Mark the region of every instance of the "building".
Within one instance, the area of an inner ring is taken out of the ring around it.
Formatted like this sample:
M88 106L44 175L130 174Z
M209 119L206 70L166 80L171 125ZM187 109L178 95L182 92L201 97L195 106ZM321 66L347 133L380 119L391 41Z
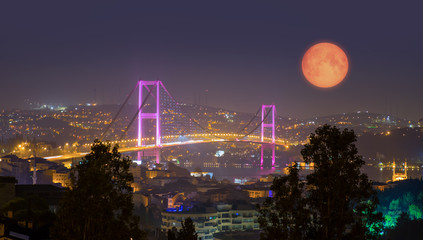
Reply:
M63 187L68 187L70 184L70 175L68 170L58 172L56 169L46 169L48 170L43 170L37 171L37 184L52 184Z
M70 183L69 173L54 172L52 176L52 182L58 184L59 184L63 187L67 187L71 184Z
M211 180L213 177L213 172L190 172L190 176L195 177L204 177L208 176Z
M16 178L18 184L26 184L31 183L30 175L29 170L30 172L30 165L28 161L28 160L21 159L14 155L9 155L0 158L0 176L12 176Z
M205 208L205 209L193 211L183 211L177 212L176 210L166 211L162 213L162 231L166 232L175 228L178 230L182 229L181 222L185 220L185 219L189 217L193 220L199 239L213 239L213 233L217 232L217 212L215 208Z
M15 220L12 219L12 216L4 217L5 216L0 216L0 240L4 240L25 239L32 239L33 231L29 228L27 228L21 225Z
M273 182L261 181L254 184L243 186L242 185L242 190L248 193L250 200L260 200L264 199L268 197L273 197L273 192L270 190L271 184Z
M221 204L214 207L206 207L199 209L184 211L182 206L180 209L168 209L162 213L162 231L166 232L175 228L178 230L181 228L181 222L190 217L194 222L199 239L212 239L214 238L213 234L221 232L244 231L248 231L259 230L258 213L253 205L242 204L238 205L226 204Z
M147 170L146 172L146 176L148 179L152 179L158 177L170 177L170 173L168 171L164 170L158 170L155 169L151 170Z
M142 168L136 164L133 164L131 165L129 170L131 174L132 174L134 178L134 182L138 183L142 181L143 177L142 176Z
M247 191L249 195L250 198L260 198L271 197L271 190L267 189L248 189L244 190Z
M26 185L15 185L16 195L16 197L24 198L35 195L44 200L45 200L51 212L56 213L59 207L59 204L65 192L65 189L61 187L53 186L55 185L43 184L39 184L35 185L30 184Z
M405 180L408 178L407 173L407 163L405 160L404 168L404 172L396 172L396 167L395 160L394 160L392 168L393 169L392 182L400 181Z

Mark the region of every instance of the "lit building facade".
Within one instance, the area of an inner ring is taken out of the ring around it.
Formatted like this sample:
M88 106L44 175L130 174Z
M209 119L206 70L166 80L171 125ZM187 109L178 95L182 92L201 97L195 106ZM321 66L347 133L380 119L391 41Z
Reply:
M207 208L203 211L166 211L162 213L162 231L166 232L175 228L178 230L181 229L181 221L183 221L189 217L193 220L199 239L213 239L213 234L219 232L240 231L259 230L258 213L253 206L248 205L236 206L229 204L222 204L212 208Z

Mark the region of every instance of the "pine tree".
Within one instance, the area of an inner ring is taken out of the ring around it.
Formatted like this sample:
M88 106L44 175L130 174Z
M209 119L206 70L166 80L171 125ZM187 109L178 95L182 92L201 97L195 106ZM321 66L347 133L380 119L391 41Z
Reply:
M128 158L122 158L117 145L111 150L110 144L105 144L97 140L95 140L90 152L80 164L74 167L71 172L71 185L65 194L58 213L58 218L52 230L52 239L81 239L85 240L106 239L143 239L143 234L139 228L139 218L133 215L132 189L130 185L133 181L133 177L129 170L131 162Z
M170 240L177 240L176 236L176 232L172 230L169 229L167 233L167 239Z
M302 239L306 238L307 229L309 220L309 213L305 205L306 204L305 200L301 195L304 190L305 184L299 180L299 171L296 165L289 167L289 175L275 178L271 187L271 189L274 197L266 199L262 206L258 206L260 215L258 220L262 229L261 236L262 239Z
M189 217L184 220L181 222L182 226L183 227L179 230L177 238L179 240L197 240L198 236L196 232L194 224L191 218Z
M346 129L342 131L335 127L325 125L316 129L315 133L310 136L309 141L301 152L305 162L314 164L315 170L307 176L305 182L300 181L296 167L291 167L289 175L275 179L271 188L274 193L274 197L268 199L259 209L260 214L259 221L262 231L261 239L380 239L382 230L382 214L376 212L377 197L366 174L361 173L360 168L365 164L354 143L356 139L354 132Z
M366 174L360 172L360 169L365 163L363 159L358 153L355 143L357 139L354 131L346 129L342 130L328 125L325 125L316 129L315 133L309 137L310 143L305 146L301 153L306 163L314 163L315 171L307 176L307 188L310 189L307 195L307 203L312 212L312 230L316 239L338 239L345 238L364 239L367 231L366 227L367 223L362 220L373 218L369 214L377 214L373 211L369 212L369 199L375 198L375 193Z

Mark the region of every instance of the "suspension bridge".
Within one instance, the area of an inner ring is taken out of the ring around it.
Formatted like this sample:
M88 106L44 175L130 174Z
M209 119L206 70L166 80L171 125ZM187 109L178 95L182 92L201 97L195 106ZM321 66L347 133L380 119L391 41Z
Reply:
M153 151L155 155L156 163L160 163L160 149L168 147L193 144L223 142L247 142L256 143L261 145L260 165L263 166L265 159L265 151L270 150L271 154L271 162L272 168L275 164L275 145L285 146L285 142L277 137L275 133L276 108L274 104L266 105L262 105L254 116L246 123L231 133L223 133L214 131L209 128L202 125L198 119L193 118L189 112L185 107L186 105L175 100L160 80L152 81L139 80L136 85L128 95L113 118L111 122L106 128L100 138L100 140L107 139L107 134L111 127L117 120L120 113L131 97L138 89L138 108L123 131L119 139L111 143L126 142L136 142L135 146L120 148L120 152L133 152L138 151L138 159L141 159L140 152L144 150L149 150ZM63 161L81 158L88 153L85 152L81 153L75 153L56 156L44 157L50 161ZM125 139L128 130L135 121L137 124L137 139Z

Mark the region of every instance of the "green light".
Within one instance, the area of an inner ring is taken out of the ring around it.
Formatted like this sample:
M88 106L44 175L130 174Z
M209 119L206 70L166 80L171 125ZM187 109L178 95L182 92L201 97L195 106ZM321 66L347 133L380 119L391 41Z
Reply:
M413 204L412 203L409 207L409 214L411 219L422 219L423 214L419 207L417 205Z

